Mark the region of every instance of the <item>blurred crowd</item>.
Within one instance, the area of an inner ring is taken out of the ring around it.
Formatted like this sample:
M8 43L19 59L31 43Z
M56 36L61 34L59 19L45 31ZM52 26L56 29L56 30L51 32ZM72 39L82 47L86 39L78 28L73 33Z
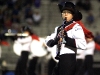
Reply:
M28 25L32 25L37 26L38 24L38 27L40 23L42 18L41 13L40 14L39 9L41 5L41 0L23 0L25 1L21 0L0 0L0 30L2 30L6 31L7 29L11 29L15 32L16 30L16 33L23 22L26 23L28 23Z
M0 31L8 31L6 30L10 28L10 30L11 28L13 32L15 32L19 31L19 28L23 23L27 25L34 26L40 26L43 19L44 19L40 9L42 4L42 2L47 2L44 0L45 1L37 0L23 0L25 1L21 0L0 0ZM94 12L93 14L92 9L94 9L92 4L91 1L92 0L51 0L48 2L52 2L51 3L56 1L56 2L60 3L64 3L66 1L71 1L75 3L77 7L80 11L83 11L88 14L87 15L85 18L85 24L90 27L95 27L96 29L96 25L93 24L96 22L96 18ZM100 12L100 9L98 9L98 12ZM100 16L99 14L96 16ZM99 0L96 1L100 2Z

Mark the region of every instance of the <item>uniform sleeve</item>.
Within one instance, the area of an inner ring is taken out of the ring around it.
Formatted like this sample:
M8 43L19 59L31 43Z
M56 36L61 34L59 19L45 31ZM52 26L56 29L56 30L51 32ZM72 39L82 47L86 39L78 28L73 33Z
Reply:
M52 35L47 36L47 38L45 40L47 46L52 47L56 44L55 43L54 38L55 38L57 33L57 28L59 27L56 27L54 33L50 34Z
M74 34L73 38L75 39L76 48L84 50L85 48L86 50L86 42L84 33L82 27L80 25L76 25L73 29L73 36Z

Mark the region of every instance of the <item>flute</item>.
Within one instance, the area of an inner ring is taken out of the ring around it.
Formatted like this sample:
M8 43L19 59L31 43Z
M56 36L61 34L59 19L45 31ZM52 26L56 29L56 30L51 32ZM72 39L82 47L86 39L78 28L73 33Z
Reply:
M28 34L22 33L6 33L3 35L8 36L28 36Z

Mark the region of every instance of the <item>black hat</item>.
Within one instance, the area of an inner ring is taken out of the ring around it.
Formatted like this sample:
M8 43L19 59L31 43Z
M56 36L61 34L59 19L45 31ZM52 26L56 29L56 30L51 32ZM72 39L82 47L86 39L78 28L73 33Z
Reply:
M30 27L28 26L22 26L21 28L21 32L23 32L27 31L31 34L33 34L33 33Z
M58 4L59 9L62 14L63 9L64 10L68 10L71 11L74 16L73 18L75 22L76 21L77 21L82 19L82 15L80 11L77 10L75 5L71 2L66 2L63 4Z

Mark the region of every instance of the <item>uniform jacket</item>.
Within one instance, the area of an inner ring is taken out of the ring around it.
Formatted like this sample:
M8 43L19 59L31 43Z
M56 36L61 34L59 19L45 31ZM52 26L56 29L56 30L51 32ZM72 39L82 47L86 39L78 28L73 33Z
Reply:
M69 53L75 53L75 50L77 50L77 49L82 49L83 50L86 49L86 40L85 40L85 36L82 27L80 25L74 21L68 25L65 26L65 28L66 28L72 24L75 23L75 25L72 28L70 28L70 30L66 31L66 34L67 34L68 38L70 38L70 39L75 39L73 41L69 41L69 40L66 41L66 43L70 43L69 44L65 46L65 43L63 43L60 51L60 56L61 54L65 54L68 53L69 54ZM57 30L59 28L59 26L55 27L55 31L54 31L55 32L50 35L50 36L47 36L47 38L46 38L46 45L49 42L49 40L53 39L54 40L55 37L57 36ZM75 45L75 47L72 46L73 43L76 43L74 44ZM75 48L76 47L76 48Z
M28 36L24 38L19 38L14 42L17 42L21 44L22 46L22 50L25 51L30 51L30 47L32 40L33 40L31 36Z

